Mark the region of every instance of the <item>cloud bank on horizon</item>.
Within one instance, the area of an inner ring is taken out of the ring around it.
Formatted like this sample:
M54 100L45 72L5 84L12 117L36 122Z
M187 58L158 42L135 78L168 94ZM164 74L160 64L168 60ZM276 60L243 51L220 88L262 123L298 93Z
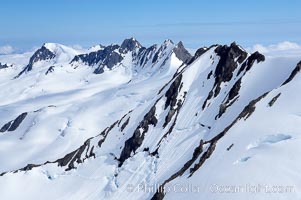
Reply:
M273 55L282 56L294 56L301 55L301 45L293 42L288 41L285 41L275 44L268 45L256 44L252 47L248 48L246 48L248 52L253 52L257 51L266 55L273 56Z
M15 49L10 45L3 45L5 46L0 46L0 54L5 55L14 53Z

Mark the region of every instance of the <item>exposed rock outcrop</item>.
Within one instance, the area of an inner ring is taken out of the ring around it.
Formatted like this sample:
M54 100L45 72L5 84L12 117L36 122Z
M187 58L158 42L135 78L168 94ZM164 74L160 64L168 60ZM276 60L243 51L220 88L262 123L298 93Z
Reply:
M17 118L11 121L10 121L4 125L2 127L0 130L0 132L7 132L5 131L11 132L16 130L20 125L26 117L27 116L27 112L20 114Z
M300 72L301 68L301 61L300 61L291 73L290 75L282 85L282 86L285 85L294 79L295 76Z
M5 69L11 67L13 66L11 65L9 65L5 63L6 64L2 64L0 61L0 71L1 69Z
M154 105L144 117L142 121L141 121L136 129L133 134L132 137L127 140L126 141L120 156L119 161L119 167L121 167L125 160L129 158L130 157L132 152L135 153L135 152L141 145L144 139L145 134L148 130L150 125L156 126L157 122L158 122L155 116L156 107Z
M250 55L252 56L249 56L247 60L242 64L237 74L238 77L244 70L245 72L249 71L255 62L256 61L257 63L265 61L265 56L261 54L257 51L254 53Z
M34 64L39 61L50 60L56 57L56 55L43 45L42 47L35 52L31 58L30 57L29 63L17 76L16 78L20 76L24 73L28 72L32 70Z
M280 92L279 94L277 94L274 98L273 96L272 100L268 103L269 107L272 107L276 101L277 101L281 94Z
M177 58L178 58L184 62L184 63L188 63L191 59L192 57L190 53L186 50L182 42L180 41L177 45L173 50Z

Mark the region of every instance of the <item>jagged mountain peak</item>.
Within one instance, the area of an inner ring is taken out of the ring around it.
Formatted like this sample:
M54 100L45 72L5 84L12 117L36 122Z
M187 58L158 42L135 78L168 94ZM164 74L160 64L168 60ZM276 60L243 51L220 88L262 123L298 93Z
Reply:
M29 62L24 68L15 78L17 78L21 76L23 74L28 72L32 70L35 63L42 61L46 61L54 59L57 55L52 51L54 49L48 49L47 45L43 45L42 47L35 51L35 53L30 57Z
M206 47L202 47L196 50L198 51L195 52L195 56L198 57L208 50L210 48Z
M218 45L215 50L215 51L219 56L223 58L232 57L237 57L239 63L242 63L247 56L248 53L242 48L234 42L229 45L231 46L225 45Z
M192 58L192 56L187 50L184 46L183 42L181 41L175 46L174 50L173 50L177 57L185 63L188 63Z
M215 45L213 46L217 46L216 51L218 53L226 52L230 53L234 53L239 54L246 53L248 52L244 49L234 41L235 42L233 42L228 46L227 44L223 45Z
M176 46L180 48L185 48L184 45L185 44L181 41L179 41Z
M75 56L71 63L72 65L78 63L82 63L91 66L95 66L98 68L93 72L98 74L104 72L103 69L105 67L111 69L116 65L123 62L124 57L129 53L131 54L131 58L135 65L135 70L139 70L139 68L144 68L144 66L148 64L151 66L156 65L160 60L164 58L162 62L166 60L170 57L172 52L174 52L179 60L183 62L190 60L191 56L184 46L183 43L179 43L179 45L175 45L171 40L166 40L160 45L153 45L148 48L143 47L135 38L130 38L124 40L121 45L110 45L101 49L97 51ZM147 62L151 60L151 63Z
M174 42L170 39L165 39L163 43L165 45L174 45Z
M145 61L151 59L154 65L157 61L165 56L172 55L169 53L174 52L177 58L183 62L188 62L192 57L189 53L185 48L182 42L179 42L176 46L171 39L167 39L160 45L153 45L148 48L143 47L134 37L124 40L120 45L116 44L112 44L107 46L99 45L94 46L87 50L80 51L64 45L57 43L44 43L32 56L27 66L19 73L18 77L25 72L31 71L33 67L37 62L42 61L51 61L52 65L56 63L70 63L71 65L78 66L83 64L98 68L94 72L98 74L103 72L104 67L111 69L119 63L121 63L127 53L132 52L132 59L138 61L139 59L142 67L143 60ZM148 58L142 58L142 54L146 54L144 55Z
M121 45L116 44L112 44L108 46L97 45L94 49L90 49L84 53L77 51L70 47L56 43L46 43L39 49L38 49L30 59L29 64L21 71L17 77L25 72L31 71L36 62L43 61L51 61L52 64L59 63L69 63L72 65L78 66L82 64L88 65L96 68L94 72L97 74L102 73L104 68L112 69L115 66L123 62L124 57L127 53L132 52L132 60L139 64L136 69L144 67L150 59L151 61L151 66L155 65L161 59L166 60L161 64L164 64L173 52L180 61L188 64L194 60L209 49L199 49L194 57L186 50L182 41L179 42L175 45L173 41L167 38L161 45L153 45L148 48L143 47L136 39L132 37L124 40ZM224 54L231 54L245 51L235 43L233 43L229 46L225 45L217 45L216 52L221 55ZM237 60L241 61L242 57Z
M49 45L46 43L44 44L40 47L40 48L36 50L34 54L33 54L31 58L38 58L36 59L34 60L42 60L51 59L55 57L56 56L55 54L55 50L54 45ZM41 59L38 59L39 58Z
M23 74L28 72L32 70L34 66L35 65L40 62L50 62L51 60L51 64L60 63L69 63L79 52L76 50L70 47L61 44L55 43L44 43L40 48L36 50L32 56L30 57L29 62L23 69L15 78L19 77Z
M142 46L136 39L132 37L133 38L126 39L123 41L120 47L120 51L123 53L125 53L129 51L135 51L133 50L138 49L142 47Z

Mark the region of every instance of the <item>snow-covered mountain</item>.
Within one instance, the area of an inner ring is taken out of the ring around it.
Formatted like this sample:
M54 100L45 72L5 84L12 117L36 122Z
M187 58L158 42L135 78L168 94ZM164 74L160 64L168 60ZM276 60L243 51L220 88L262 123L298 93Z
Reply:
M76 50L60 44L47 43L34 52L18 55L10 55L0 56L0 189L1 199L96 199L228 199L301 199L301 178L298 172L301 167L298 156L301 151L299 144L301 133L301 95L297 92L301 85L301 56L266 56L258 52L247 52L240 46L235 43L229 45L214 45L198 49L192 57L181 42L176 44L167 39L163 44L144 48L135 38L125 39L121 45L115 44L107 46L97 45L86 50Z

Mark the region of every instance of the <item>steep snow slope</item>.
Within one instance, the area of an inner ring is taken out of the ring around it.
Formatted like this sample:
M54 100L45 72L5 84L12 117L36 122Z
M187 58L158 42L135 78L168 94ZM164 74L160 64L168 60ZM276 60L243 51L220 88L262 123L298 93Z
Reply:
M299 57L266 57L257 52L250 54L234 43L229 46L214 45L208 48L200 48L192 58L181 42L176 45L168 39L161 45L154 45L145 49L136 39L131 38L118 45L96 48L96 51L76 52L61 45L46 44L31 57L28 65L19 71L4 74L13 78L2 81L0 124L0 190L2 199L176 199L299 199L301 194L298 188L301 184L297 171L300 166L297 160L298 151L300 100L295 91L301 85ZM274 186L289 186L290 191L281 192L267 192L263 188ZM239 187L238 191L231 191L228 186ZM250 186L262 186L259 191ZM32 62L32 69L25 70ZM15 78L20 71L24 72Z
M256 109L252 115L246 119L240 119L236 123L217 144L216 148L208 161L204 162L200 170L196 171L189 179L189 172L169 183L169 188L176 184L186 186L191 185L196 186L201 192L192 192L188 195L193 199L299 199L301 197L299 188L301 183L298 170L301 166L298 157L300 150L298 143L300 139L300 118L298 113L300 113L300 96L296 94L296 88L301 87L300 75L298 75L292 81L283 86L279 86L274 89L256 104ZM165 199L181 199L185 197L185 193L168 193Z

